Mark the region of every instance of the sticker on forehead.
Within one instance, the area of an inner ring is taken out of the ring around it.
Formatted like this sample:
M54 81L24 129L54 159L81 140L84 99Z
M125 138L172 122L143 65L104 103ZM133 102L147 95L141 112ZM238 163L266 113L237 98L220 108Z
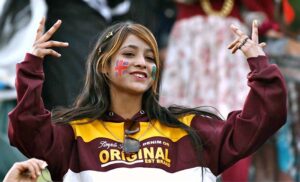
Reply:
M117 76L120 76L125 73L128 67L128 63L127 61L119 60L116 62L115 68L115 72Z
M154 81L156 77L156 75L157 69L155 65L153 67L152 65L151 76Z

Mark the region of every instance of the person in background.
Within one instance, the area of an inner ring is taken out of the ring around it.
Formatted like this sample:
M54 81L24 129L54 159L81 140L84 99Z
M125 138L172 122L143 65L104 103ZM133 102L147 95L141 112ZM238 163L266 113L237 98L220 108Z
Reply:
M235 24L248 34L253 19L259 19L259 26L268 22L272 25L273 15L272 0L261 1L257 0L176 0L177 14L177 18L170 35L169 45L167 51L165 64L162 77L162 85L160 103L165 106L169 106L173 104L192 106L214 106L222 116L227 116L230 111L242 107L246 96L248 92L248 89L244 75L249 72L249 67L245 62L240 61L244 56L238 52L233 58L230 52L225 51L228 43L234 38L230 31L227 27L231 24ZM249 174L251 163L251 157L242 160L223 173L222 178L223 182L240 181L247 181L249 178Z
M38 27L41 18L46 15L47 8L45 0L2 0L0 3L0 59L1 57L0 66L0 149L1 153L0 158L0 181L2 181L7 172L14 163L18 161L23 161L27 158L19 152L16 148L10 146L8 136L7 138L8 118L8 112L12 110L16 105L16 92L14 84L16 70L15 66L19 61L23 59L25 53L31 48L35 38L35 32Z
M299 66L300 55L300 2L296 0L284 0L280 1L276 1L274 8L274 16L277 24L270 25L266 24L261 28L264 28L264 37L263 37L269 46L265 50L270 57L270 61L277 64L280 68L286 80L288 88L289 96L288 102L289 106L287 124L279 130L278 134L269 140L267 145L263 146L254 156L254 164L255 173L253 181L279 181L292 182L300 180L300 175L298 171L300 171L300 151L299 149L300 127L299 97L300 89L299 81L300 83L300 64Z

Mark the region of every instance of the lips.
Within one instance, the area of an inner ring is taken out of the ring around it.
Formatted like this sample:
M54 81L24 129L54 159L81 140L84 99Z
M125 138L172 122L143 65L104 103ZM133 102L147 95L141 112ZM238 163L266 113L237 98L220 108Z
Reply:
M140 71L133 71L135 72L130 72L130 75L133 75L139 78L147 78L147 76L148 78L147 73Z

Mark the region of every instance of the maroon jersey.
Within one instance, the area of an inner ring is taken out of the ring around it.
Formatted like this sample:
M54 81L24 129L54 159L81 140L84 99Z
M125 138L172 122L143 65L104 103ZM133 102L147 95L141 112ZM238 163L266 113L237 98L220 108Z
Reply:
M267 58L263 56L247 59L251 70L248 76L248 84L251 88L242 110L230 112L225 122L205 116L189 114L179 118L180 121L194 128L202 140L203 144L203 153L196 153L189 137L185 131L179 128L166 127L157 120L149 120L146 113L141 111L130 119L140 123L140 131L131 137L140 141L141 147L138 152L130 155L124 155L122 142L124 136L123 127L125 119L112 112L108 112L100 119L82 125L88 118L80 120L73 121L68 124L55 124L51 122L51 113L45 109L41 96L42 86L44 78L42 59L27 53L25 60L17 65L17 71L16 86L18 95L17 99L18 103L15 109L9 113L9 136L11 144L15 146L28 157L33 157L46 160L49 165L49 169L54 180L77 181L140 181L200 181L203 177L203 181L216 181L216 176L242 158L247 156L256 150L285 123L287 111L286 102L287 96L285 82L277 66L269 63ZM200 154L202 160L201 164L197 163Z

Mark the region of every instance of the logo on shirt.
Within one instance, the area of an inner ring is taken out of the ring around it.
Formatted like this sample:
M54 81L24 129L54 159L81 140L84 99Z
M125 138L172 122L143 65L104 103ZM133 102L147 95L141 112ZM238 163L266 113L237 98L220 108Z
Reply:
M171 163L171 160L169 154L169 144L170 143L159 140L152 140L154 141L150 141L142 143L141 144L142 146L138 153L127 155L122 151L122 147L123 147L121 143L104 141L100 142L99 148L103 149L99 152L99 160L101 164L101 167L105 167L114 164L125 164L130 165L139 163L154 164L160 164L165 166L170 167Z

